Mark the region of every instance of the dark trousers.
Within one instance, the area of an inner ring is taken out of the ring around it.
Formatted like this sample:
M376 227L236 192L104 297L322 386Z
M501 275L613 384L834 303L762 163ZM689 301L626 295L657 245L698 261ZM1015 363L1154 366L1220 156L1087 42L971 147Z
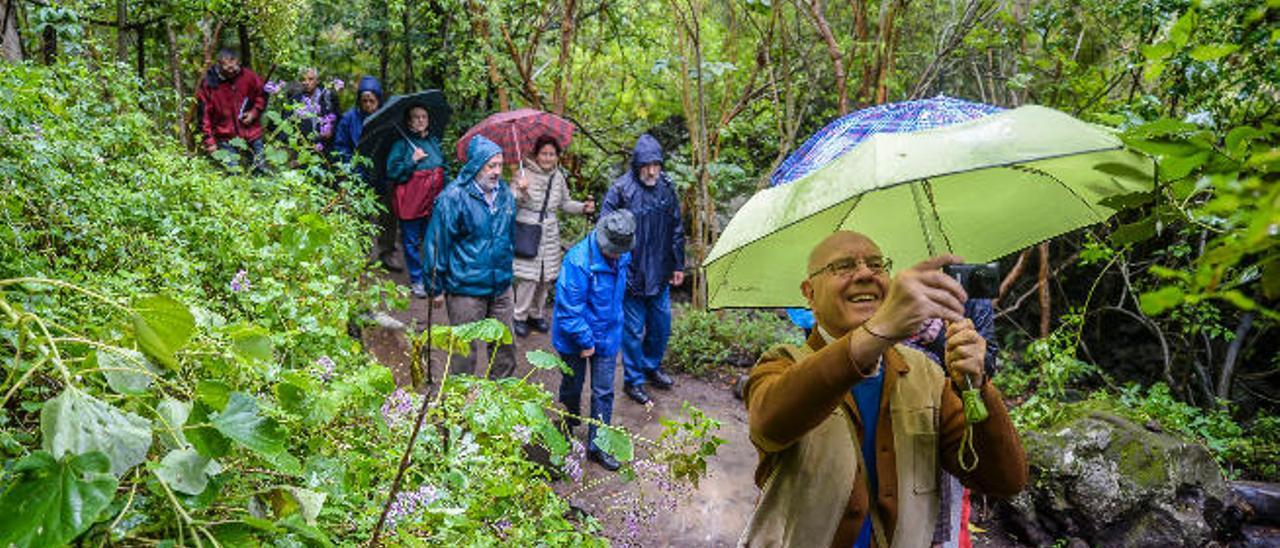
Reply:
M230 140L218 142L217 146L220 151L224 151L232 155L226 160L225 165L230 168L237 167L244 156L248 155L250 164L255 173L260 173L263 169L262 161L263 143L262 139L257 139L247 143L248 149L247 151L232 144Z
M494 318L506 326L508 330L512 329L513 299L512 292L510 287L500 294L486 297L476 297L461 295L446 295L446 304L449 318L453 326L474 322L487 318ZM513 344L502 344L497 347L496 354L491 347L489 352L494 354L491 378L502 378L514 375L516 364L515 348ZM480 353L480 341L471 342L471 356L454 355L452 359L452 371L460 374L483 375L484 371L476 372L476 363L477 355L487 366L489 355Z
M423 218L399 221L405 260L405 267L408 272L411 284L422 284L424 279L424 268L422 259L424 240L429 220L429 216Z
M559 401L566 407L567 411L575 415L581 415L581 395L588 369L590 370L591 390L590 417L606 424L610 424L612 414L614 377L616 365L616 355L583 358L575 354L560 353L561 357L572 370L572 375L563 375L559 389ZM593 424L588 427L589 448L593 450L599 449L594 442L597 427ZM577 425L576 419L568 419L571 425Z
M659 368L666 349L671 327L671 314L669 288L664 288L658 295L647 297L626 295L623 302L624 320L624 334L622 342L622 351L624 370L624 382L628 385L643 385L648 381L648 377Z
M390 192L383 192L379 196L383 209L374 214L372 221L377 227L372 258L377 259L386 254L396 252L397 219L392 210Z

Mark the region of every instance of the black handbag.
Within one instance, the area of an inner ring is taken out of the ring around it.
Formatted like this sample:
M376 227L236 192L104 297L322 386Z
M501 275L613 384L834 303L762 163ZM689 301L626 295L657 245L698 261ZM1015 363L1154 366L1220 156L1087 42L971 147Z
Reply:
M519 221L515 222L513 242L514 246L514 255L519 258L529 259L537 257L539 251L542 235L542 223L545 218L551 188L554 184L555 173L549 178L544 198L544 202L539 217L539 222L535 224L524 223Z

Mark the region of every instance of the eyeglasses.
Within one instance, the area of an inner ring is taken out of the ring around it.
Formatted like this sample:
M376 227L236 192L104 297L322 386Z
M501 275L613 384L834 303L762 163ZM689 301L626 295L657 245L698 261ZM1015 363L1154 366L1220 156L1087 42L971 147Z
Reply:
M838 259L811 273L807 279L811 279L824 273L830 273L834 276L841 277L849 277L861 266L867 267L873 274L877 275L891 271L892 261L886 257L873 256L865 258L855 258L849 257Z

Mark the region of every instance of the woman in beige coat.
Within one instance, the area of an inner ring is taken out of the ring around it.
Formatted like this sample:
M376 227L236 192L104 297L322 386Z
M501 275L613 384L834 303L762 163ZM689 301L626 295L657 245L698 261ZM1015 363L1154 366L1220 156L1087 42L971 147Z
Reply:
M559 167L560 146L554 138L544 136L535 142L533 158L525 158L524 170L528 185L524 192L516 192L517 207L516 222L537 224L545 203L546 213L542 220L542 233L537 256L529 259L516 257L513 265L515 306L514 315L514 333L519 336L526 336L531 328L546 333L549 329L545 307L548 290L556 282L562 258L557 209L573 214L589 214L595 212L595 203L590 200L583 202L573 200L570 195L565 174Z

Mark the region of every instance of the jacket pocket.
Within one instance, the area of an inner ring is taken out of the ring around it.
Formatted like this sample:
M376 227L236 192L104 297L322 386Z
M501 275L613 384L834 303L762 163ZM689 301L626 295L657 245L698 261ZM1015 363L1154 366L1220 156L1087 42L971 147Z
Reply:
M938 409L934 406L905 409L902 418L902 431L906 434L908 443L905 448L911 451L910 463L911 485L914 494L923 494L936 492L938 488L939 469L938 464Z

